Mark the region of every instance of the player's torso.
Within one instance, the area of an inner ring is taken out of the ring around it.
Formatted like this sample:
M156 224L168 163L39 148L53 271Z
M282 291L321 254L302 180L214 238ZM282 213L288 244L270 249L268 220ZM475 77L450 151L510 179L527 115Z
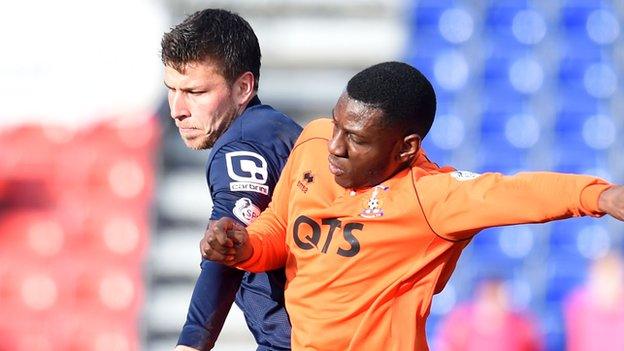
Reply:
M214 201L216 193L222 192L219 201L213 204L220 209L217 218L225 216L235 218L243 223L248 224L255 219L267 204L292 147L301 131L300 127L286 116L266 105L262 105L258 100L232 123L228 129L217 141L212 149L207 162L207 181ZM284 271L282 269L263 273L245 273L235 300L243 311L247 322L259 345L277 350L289 349L290 325L284 307L284 299L283 292L285 281Z
M422 213L413 184L411 170L405 170L392 179L366 191L352 192L337 186L328 170L326 141L308 141L305 152L315 155L314 162L301 162L299 169L293 169L291 175L292 189L289 204L289 220L286 240L290 253L287 264L288 284L286 298L293 325L293 347L313 346L322 349L358 349L358 342L366 340L369 345L387 346L386 335L391 337L392 319L405 313L411 313L409 323L428 313L429 301L444 266L442 257L448 257L458 248L454 245L440 238L431 231ZM412 297L407 305L398 302L407 291ZM421 334L425 327L413 325L412 335ZM417 299L424 300L423 304L414 306ZM376 328L381 328L377 334L370 334ZM340 330L350 330L345 336ZM400 311L396 308L413 310Z

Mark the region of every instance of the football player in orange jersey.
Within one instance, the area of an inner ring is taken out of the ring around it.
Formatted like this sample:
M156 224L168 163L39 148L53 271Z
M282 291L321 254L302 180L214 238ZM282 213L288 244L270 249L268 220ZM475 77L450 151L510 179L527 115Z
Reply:
M474 236L484 228L525 223L538 223L578 216L600 217L605 213L624 221L624 187L614 185L596 177L546 172L520 173L511 177L495 173L478 174L433 166L421 150L421 142L433 123L436 101L432 85L418 70L404 63L386 62L365 69L352 78L334 108L332 119L321 119L308 124L296 143L278 182L270 205L253 224L245 229L224 217L207 229L200 249L205 258L253 272L285 266L287 281L285 298L292 324L292 350L426 350L425 325L433 295L441 291L450 277L462 251Z

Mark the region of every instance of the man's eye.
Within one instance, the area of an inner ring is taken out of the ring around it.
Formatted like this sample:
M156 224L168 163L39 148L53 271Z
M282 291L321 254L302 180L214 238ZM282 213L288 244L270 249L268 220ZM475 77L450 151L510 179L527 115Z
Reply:
M349 138L353 143L358 144L362 144L364 143L363 140L362 140L356 136L352 134L349 134Z

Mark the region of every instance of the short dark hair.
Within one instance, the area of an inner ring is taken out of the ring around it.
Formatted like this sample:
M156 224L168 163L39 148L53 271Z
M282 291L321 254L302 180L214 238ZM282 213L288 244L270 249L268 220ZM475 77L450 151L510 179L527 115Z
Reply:
M383 111L386 125L397 126L410 133L416 133L423 138L429 131L433 123L436 109L436 98L434 89L428 79L417 69L405 63L399 62L384 62L367 68L357 74L349 80L346 90L349 97Z
M164 34L161 43L161 57L163 64L171 66L178 71L183 72L185 65L191 63L202 63L207 60L213 61L220 66L222 74L228 82L232 83L242 74L249 71L254 75L255 89L257 90L260 76L261 54L257 37L248 22L238 15L229 11L221 9L204 9L189 16L181 23L172 28L170 32Z

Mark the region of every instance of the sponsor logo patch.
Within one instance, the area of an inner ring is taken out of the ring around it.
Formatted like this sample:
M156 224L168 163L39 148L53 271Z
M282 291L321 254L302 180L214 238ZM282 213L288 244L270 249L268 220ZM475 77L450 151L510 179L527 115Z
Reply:
M481 174L471 172L469 171L456 171L451 173L452 177L459 181L465 181L472 180L479 177L480 175Z
M264 185L268 180L267 162L262 156L256 153L248 151L234 151L226 154L226 166L228 175L233 182L230 182L230 191L250 191L268 195L269 191L268 186Z
M307 193L309 184L314 182L314 177L311 171L305 171L303 175L302 179L297 182L297 185L299 189L305 193Z
M261 212L259 208L253 204L251 200L247 198L241 198L236 201L235 206L233 210L233 214L242 222L248 225L254 221L260 214Z
M248 191L260 193L265 195L269 195L269 190L268 186L253 183L239 182L234 182L230 183L230 190L233 191Z

